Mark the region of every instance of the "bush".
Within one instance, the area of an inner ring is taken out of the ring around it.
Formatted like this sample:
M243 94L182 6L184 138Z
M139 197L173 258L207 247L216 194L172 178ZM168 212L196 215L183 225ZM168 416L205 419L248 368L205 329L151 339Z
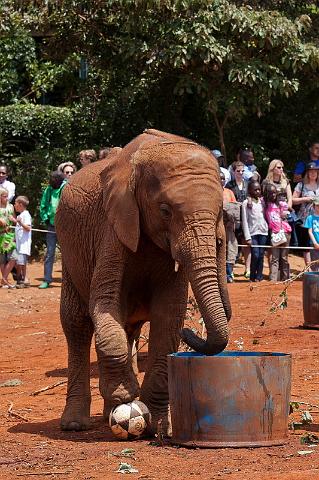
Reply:
M73 115L70 109L56 107L25 104L0 107L0 163L6 164L9 168L12 179L16 185L16 193L28 196L30 203L29 209L32 216L35 228L40 227L39 210L39 204L43 190L47 184L50 172L56 169L59 164L68 160L74 161L78 150L72 144ZM33 240L33 255L41 249L45 239L44 234L35 234Z

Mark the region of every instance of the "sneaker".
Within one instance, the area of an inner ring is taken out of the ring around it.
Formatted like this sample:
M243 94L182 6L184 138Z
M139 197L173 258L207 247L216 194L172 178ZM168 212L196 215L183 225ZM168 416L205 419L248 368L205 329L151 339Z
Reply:
M38 288L40 289L44 289L49 288L50 283L49 285L49 283L44 281L44 282L41 283Z
M244 274L244 276L246 279L250 279L250 272L248 271L247 270Z
M17 289L21 289L26 288L26 285L22 282L21 281L16 283L16 287Z
M227 283L233 283L234 281L233 277L229 275L228 277L227 275Z

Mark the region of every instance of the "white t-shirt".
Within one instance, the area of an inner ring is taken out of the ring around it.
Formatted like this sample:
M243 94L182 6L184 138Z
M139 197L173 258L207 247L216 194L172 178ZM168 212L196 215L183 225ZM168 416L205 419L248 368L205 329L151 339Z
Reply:
M231 175L229 171L225 168L224 167L220 167L221 172L224 174L225 178L225 185L231 181Z
M16 248L18 254L25 254L30 256L31 252L31 231L27 231L17 222L15 229ZM32 220L29 212L25 209L17 218L25 225L32 225Z
M0 187L1 187L5 188L8 192L8 201L11 202L15 195L15 184L12 182L8 180L3 181L5 182L0 183Z

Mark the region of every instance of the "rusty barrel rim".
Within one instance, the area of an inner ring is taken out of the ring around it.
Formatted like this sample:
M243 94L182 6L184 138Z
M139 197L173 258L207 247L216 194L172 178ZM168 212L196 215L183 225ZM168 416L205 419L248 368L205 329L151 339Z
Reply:
M179 352L173 353L168 355L168 357L181 358L185 358L189 357L194 358L209 358L242 357L267 357L265 356L274 357L291 357L291 354L287 353L279 352L265 352L245 351L227 350L220 353L213 355L209 355L191 351L192 352Z
M272 440L246 441L203 441L197 440L191 441L185 441L172 438L170 440L171 445L176 445L183 446L189 448L258 448L285 445L288 441L288 434L285 438Z

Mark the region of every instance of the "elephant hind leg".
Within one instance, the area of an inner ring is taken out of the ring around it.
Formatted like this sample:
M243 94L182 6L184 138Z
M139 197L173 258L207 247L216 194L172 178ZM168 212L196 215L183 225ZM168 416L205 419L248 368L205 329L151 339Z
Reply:
M85 430L89 428L90 406L91 401L90 384L90 349L93 332L93 325L80 297L72 282L71 278L63 266L63 280L61 296L61 306L60 311L63 330L66 337L68 348L68 381L66 405L61 420L61 426L62 430Z

